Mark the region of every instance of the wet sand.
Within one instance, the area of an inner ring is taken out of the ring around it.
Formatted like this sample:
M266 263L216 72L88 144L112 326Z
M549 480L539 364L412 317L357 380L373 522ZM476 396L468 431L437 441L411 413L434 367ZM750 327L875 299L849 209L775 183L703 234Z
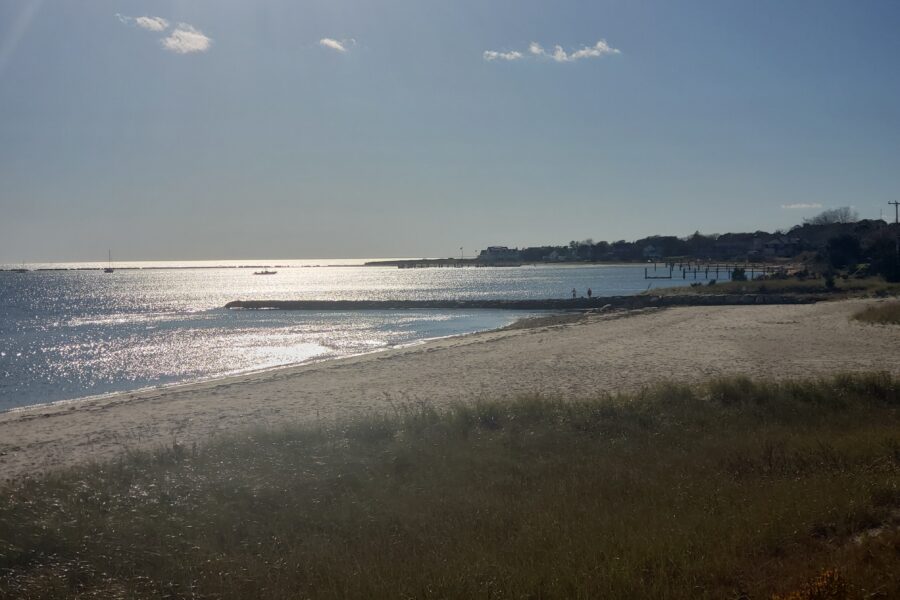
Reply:
M426 402L438 405L484 397L505 398L536 393L574 398L619 390L630 391L664 380L691 383L730 373L773 378L799 378L848 371L888 371L900 376L900 332L896 326L867 325L850 319L851 315L873 301L854 300L804 305L721 306L650 309L633 313L593 314L573 321L571 317L521 327L439 340L415 346L207 382L24 409L0 414L0 479L34 475L59 467L111 458L128 449L149 448L176 441L181 444L201 443L216 434L245 428L334 419L386 410L403 403Z

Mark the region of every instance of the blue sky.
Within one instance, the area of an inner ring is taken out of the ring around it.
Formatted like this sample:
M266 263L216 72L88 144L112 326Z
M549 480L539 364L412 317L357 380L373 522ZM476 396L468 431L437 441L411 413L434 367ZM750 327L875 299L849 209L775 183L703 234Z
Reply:
M900 192L900 2L550 1L198 0L6 0L0 4L0 262L103 259L108 247L121 259L447 256L493 244L532 245L582 239L633 239L655 233L679 235L788 227L823 209L852 204L863 217L876 218Z

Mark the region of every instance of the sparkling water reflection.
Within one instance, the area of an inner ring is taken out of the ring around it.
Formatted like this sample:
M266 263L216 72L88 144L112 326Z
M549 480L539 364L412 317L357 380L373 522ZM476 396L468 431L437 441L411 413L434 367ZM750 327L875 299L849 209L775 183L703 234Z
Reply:
M227 311L221 306L235 299L346 299L350 300L532 298L568 297L574 287L583 295L590 286L596 295L629 294L680 280L644 281L642 267L561 266L557 267L413 269L349 266L314 266L308 261L249 262L256 265L277 264L278 275L254 277L252 268L127 268L168 266L156 263L120 264L112 275L95 270L34 271L23 274L0 271L0 410L58 400L208 378L371 351L437 337L500 327L523 315L506 311L384 311L308 313L271 311Z

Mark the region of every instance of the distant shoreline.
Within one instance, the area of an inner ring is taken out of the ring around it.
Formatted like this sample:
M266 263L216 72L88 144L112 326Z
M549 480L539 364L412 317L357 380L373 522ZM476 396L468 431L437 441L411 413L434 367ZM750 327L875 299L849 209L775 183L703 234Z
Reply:
M220 263L209 265L180 265L176 263L199 262L205 261L127 261L112 264L115 271L172 270L235 269L273 269L345 268L352 267L379 268L396 268L402 263L444 265L461 268L516 268L520 267L543 268L611 267L620 268L637 268L665 264L665 261L584 261L493 263L478 262L474 259L466 259L460 263L459 259L357 259L361 262L342 264L299 264L277 263L230 264ZM36 263L43 265L74 265L72 266L38 266L31 268L25 266L9 263L0 268L0 273L79 271L101 271L109 266L95 261L74 261L76 262ZM691 264L737 264L760 268L786 266L780 263L735 263L731 261L692 261ZM168 263L176 264L153 264L139 267L134 263ZM301 262L307 259L296 259Z

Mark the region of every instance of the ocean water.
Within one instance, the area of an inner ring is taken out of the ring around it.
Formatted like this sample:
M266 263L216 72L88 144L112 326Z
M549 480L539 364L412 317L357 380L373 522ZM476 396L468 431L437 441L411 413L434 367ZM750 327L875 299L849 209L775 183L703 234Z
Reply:
M380 350L430 339L502 327L525 315L520 312L493 310L433 310L325 312L251 311L223 309L226 302L238 299L431 299L546 298L569 297L574 287L583 295L590 286L595 295L633 294L654 287L685 284L682 280L644 280L643 266L531 266L512 268L405 269L359 266L363 261L251 261L171 263L118 263L113 274L87 269L100 264L29 265L30 273L0 272L0 411L31 405L211 378ZM277 269L277 275L257 277L247 265ZM0 265L7 270L20 265Z

